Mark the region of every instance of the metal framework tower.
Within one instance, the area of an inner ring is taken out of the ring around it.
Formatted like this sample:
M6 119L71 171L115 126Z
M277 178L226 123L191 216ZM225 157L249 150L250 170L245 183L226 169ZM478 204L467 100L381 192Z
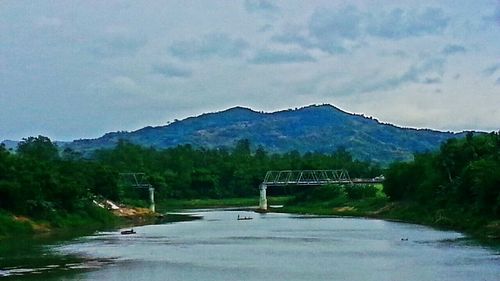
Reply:
M155 212L154 192L154 188L148 181L147 183L146 175L145 173L137 172L130 172L126 173L120 173L120 178L130 186L134 188L145 189L147 189L149 192L150 205L149 209L153 212Z

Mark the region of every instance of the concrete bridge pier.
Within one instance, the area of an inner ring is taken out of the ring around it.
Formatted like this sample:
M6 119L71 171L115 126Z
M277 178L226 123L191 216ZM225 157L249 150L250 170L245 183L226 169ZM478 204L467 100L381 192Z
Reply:
M153 187L149 187L149 191L150 205L150 210L153 212L155 212L155 208L154 195L154 189Z
M259 186L260 192L259 209L262 210L267 210L268 206L267 205L267 199L266 195L267 185L263 183Z

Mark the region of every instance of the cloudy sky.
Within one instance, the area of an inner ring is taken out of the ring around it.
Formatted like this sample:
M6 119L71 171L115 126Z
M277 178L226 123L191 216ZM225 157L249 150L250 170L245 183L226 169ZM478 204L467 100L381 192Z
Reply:
M470 129L490 131L500 129L500 1L491 0L449 1L295 1L235 0L215 1L113 1L86 0L82 1L2 0L0 4L0 139L14 139L41 134L59 140L97 137L109 131L133 130L150 125L161 125L173 120L240 105L259 111L272 111L314 104L330 103L346 111L372 116L381 121L403 126L455 131Z

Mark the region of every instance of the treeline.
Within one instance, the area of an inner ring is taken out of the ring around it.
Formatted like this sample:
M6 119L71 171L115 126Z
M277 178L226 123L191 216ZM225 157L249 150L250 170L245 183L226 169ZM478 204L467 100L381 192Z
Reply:
M47 137L40 136L26 138L20 143L15 154L0 146L0 214L2 209L18 215L26 215L38 219L49 219L53 221L58 221L58 216L69 214L80 214L85 217L91 216L102 217L100 212L92 204L93 194L106 194L107 188L117 184L115 175L113 170L98 163L90 161L84 161L66 153L60 153L56 145L51 142Z
M470 132L465 139L451 139L442 145L439 152L416 155L414 161L409 163L393 163L385 173L386 179L384 183L384 190L391 200L416 202L432 210L441 209L455 210L459 213L475 214L486 218L500 218L500 133L494 133L473 136Z
M317 153L301 154L295 151L284 154L270 154L261 147L253 149L248 140L239 140L232 149L206 149L185 145L162 150L144 147L123 141L119 142L115 148L95 151L90 157L84 157L80 154L69 149L61 150L45 136L25 138L19 145L15 154L0 146L0 208L15 213L44 218L58 211L71 212L83 212L90 209L91 199L97 196L119 201L146 199L146 194L132 188L120 177L120 173L133 172L144 172L147 176L146 180L155 187L156 199L177 198L219 198L257 196L259 186L267 170L302 169L347 169L352 177L374 177L381 174L381 169L377 166L355 160L345 150L340 149L328 155Z

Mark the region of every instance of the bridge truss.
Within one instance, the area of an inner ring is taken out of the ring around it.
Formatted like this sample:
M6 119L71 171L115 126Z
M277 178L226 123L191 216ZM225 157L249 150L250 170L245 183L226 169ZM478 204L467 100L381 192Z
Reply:
M130 186L134 188L148 190L149 194L150 205L149 209L153 212L155 212L155 208L154 193L155 189L154 188L147 180L146 173L133 172L131 173L120 173L120 181L126 186Z
M146 175L145 173L135 172L130 172L128 173L120 173L120 180L123 184L136 188L142 188L147 189L152 188L152 186L147 180Z
M350 178L347 170L343 169L337 170L292 170L272 171L268 171L262 184L266 186L284 186L288 185L307 186L312 186L334 184L352 184L353 182Z

